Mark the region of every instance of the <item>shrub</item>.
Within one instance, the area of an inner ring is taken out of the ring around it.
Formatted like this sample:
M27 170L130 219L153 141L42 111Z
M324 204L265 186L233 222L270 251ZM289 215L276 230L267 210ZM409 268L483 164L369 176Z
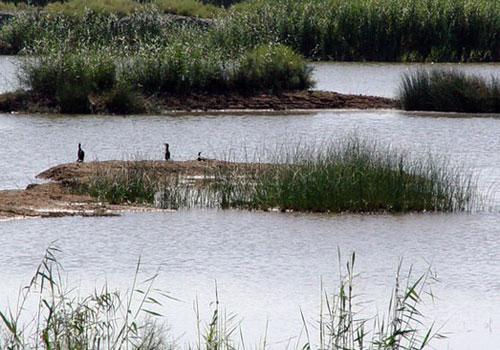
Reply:
M235 82L237 89L243 91L270 91L277 92L289 90L310 89L314 84L311 76L312 70L301 56L293 52L293 50L283 45L278 45L269 44L265 45L261 45L245 54L240 59L238 63L238 69L236 73Z

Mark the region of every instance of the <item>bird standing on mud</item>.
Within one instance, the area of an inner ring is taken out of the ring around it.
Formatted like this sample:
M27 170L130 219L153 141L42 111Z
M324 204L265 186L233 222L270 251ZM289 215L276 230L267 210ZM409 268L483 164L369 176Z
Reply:
M201 157L201 153L203 152L198 152L197 162L198 161L206 161L207 159L208 158Z
M170 160L170 156L169 145L168 143L165 143L165 148L166 146L165 153L165 159L166 161Z
M79 163L84 161L85 152L82 150L81 145L79 142L78 147L77 157L78 156L77 162Z

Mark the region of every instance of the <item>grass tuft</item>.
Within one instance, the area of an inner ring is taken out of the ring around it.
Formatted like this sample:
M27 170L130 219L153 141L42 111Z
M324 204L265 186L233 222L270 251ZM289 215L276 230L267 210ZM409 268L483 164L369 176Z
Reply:
M500 81L493 77L488 81L480 77L453 70L419 70L403 75L399 91L399 100L403 108L407 110L444 111L479 113L500 113Z

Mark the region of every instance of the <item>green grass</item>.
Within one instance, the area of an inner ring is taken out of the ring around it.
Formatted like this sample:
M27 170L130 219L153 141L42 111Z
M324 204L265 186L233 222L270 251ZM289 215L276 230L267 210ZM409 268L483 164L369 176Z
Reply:
M497 79L493 77L489 80L476 76L453 70L419 70L403 75L399 91L398 98L403 108L407 110L415 110L478 113L500 113L500 83Z
M279 0L275 1L257 0L235 4L219 25L220 29L219 36L221 45L236 46L251 46L268 41L276 41L288 45L308 58L325 60L354 61L498 61L500 57L499 45L496 38L500 32L499 3L494 1L456 0L374 0Z
M480 202L471 176L463 169L435 159L430 154L414 159L406 153L353 137L340 142L327 145L318 150L305 146L292 150L282 150L273 163L263 164L248 168L240 167L221 168L204 178L201 186L193 186L180 177L170 178L161 175L153 176L147 170L137 171L134 165L126 165L120 174L97 174L91 182L79 191L113 203L148 203L167 208L211 207L310 212L385 212L398 213L440 211L445 212L470 211L479 208ZM143 193L138 198L135 193Z
M169 44L161 43L156 45L138 44L132 49L101 47L96 46L76 48L53 48L49 45L35 56L24 61L22 68L22 80L25 87L40 96L53 101L62 113L88 113L99 109L93 101L97 97L104 105L104 110L133 113L144 109L145 98L152 95L202 93L252 94L261 92L274 93L291 90L307 89L313 86L312 73L303 58L288 48L278 45L264 45L233 58L206 44L194 42L173 42Z
M215 299L210 308L212 317L206 322L201 321L198 301L194 304L198 342L182 347L173 340L172 331L164 325L165 319L162 313L168 302L175 302L171 296L155 286L158 273L144 280L141 273L141 260L139 259L130 287L125 293L111 289L107 284L87 294L78 288L69 285L68 278L58 260L59 249L50 246L28 285L20 289L16 308L0 311L0 347L7 349L109 349L161 350L166 349L224 350L245 349L246 345L243 340L243 333L235 315L227 314L220 304L216 287ZM435 278L429 269L415 279L411 274L411 267L407 275L403 275L401 262L398 269L386 316L377 311L374 317L366 317L366 306L358 306L355 285L355 253L351 254L344 274L339 252L339 283L336 291L330 294L323 290L318 323L311 325L304 320L305 339L299 335L296 341L305 343L300 347L305 350L318 349L328 350L341 349L352 350L390 348L395 350L426 349L434 337L438 336L433 325L427 328L423 324L424 318L419 309ZM312 339L308 333L311 326L320 328L318 339ZM266 349L266 334L262 344L253 346L257 349ZM358 313L363 310L363 316Z

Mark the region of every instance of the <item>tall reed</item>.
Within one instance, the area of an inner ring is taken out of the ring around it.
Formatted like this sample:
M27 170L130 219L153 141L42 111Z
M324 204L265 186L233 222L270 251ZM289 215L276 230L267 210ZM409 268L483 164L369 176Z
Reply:
M500 82L497 78L493 77L489 80L473 75L468 74L454 70L418 70L403 75L399 90L398 98L403 108L407 110L444 111L462 112L485 113L500 113Z
M140 277L141 259L137 264L131 287L127 292L111 291L107 285L85 295L80 289L69 286L57 257L60 250L55 247L49 247L29 284L21 290L16 308L0 312L0 347L13 350L30 349L71 349L102 350L125 349L148 350L177 349L181 348L171 336L171 330L164 327L163 304L174 298L154 286L159 273L141 282ZM434 329L434 324L425 327L426 320L419 309L435 278L430 269L415 279L409 268L407 276L402 274L402 262L399 266L386 315L377 312L374 317L360 314L357 299L354 267L356 255L352 253L347 263L347 272L343 273L339 251L339 283L336 291L330 295L323 289L319 317L315 325L318 329L318 340L310 337L309 326L303 317L306 339L302 349L344 350L381 349L405 350L410 349L425 349L438 334ZM227 314L220 304L216 286L215 300L211 305L211 319L203 326L197 300L195 304L197 341L189 344L184 348L200 350L230 350L246 348L241 327L234 314ZM267 349L265 339L262 345L256 345L256 349ZM298 341L304 341L299 335Z

